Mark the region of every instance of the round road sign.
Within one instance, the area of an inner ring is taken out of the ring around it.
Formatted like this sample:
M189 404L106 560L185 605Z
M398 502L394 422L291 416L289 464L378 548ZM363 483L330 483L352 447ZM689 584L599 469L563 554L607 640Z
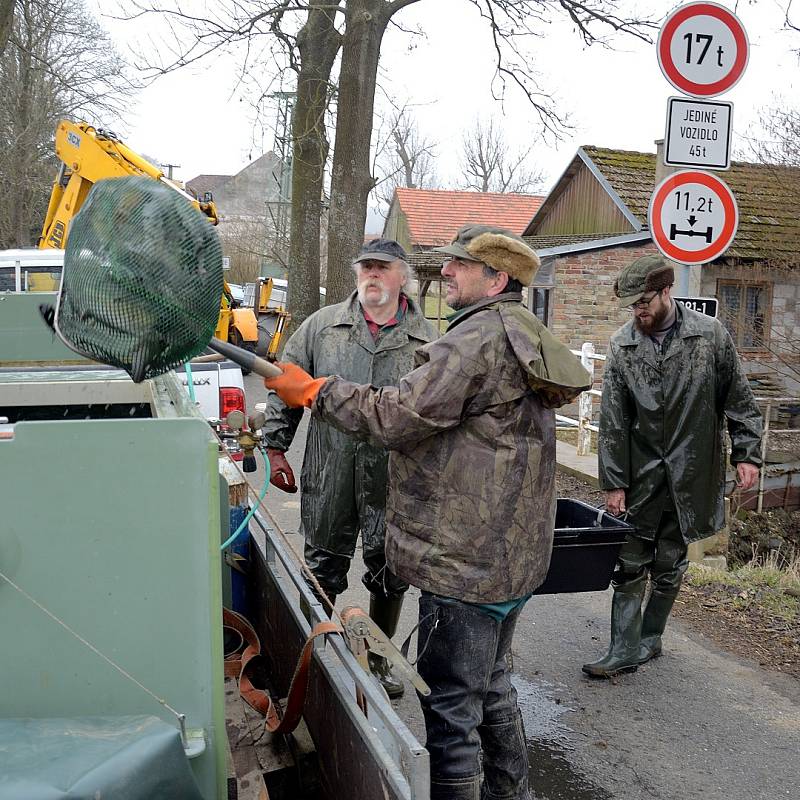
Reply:
M657 51L660 68L667 79L680 92L699 97L714 97L732 88L741 77L747 64L749 48L746 32L740 20L726 8L711 2L694 2L680 7L668 17L660 31L657 44Z
M719 257L728 247L734 238L738 225L738 209L733 193L723 181L712 174L697 170L684 170L670 175L657 186L651 198L648 213L649 226L654 243L666 257L676 262L690 265L707 263Z

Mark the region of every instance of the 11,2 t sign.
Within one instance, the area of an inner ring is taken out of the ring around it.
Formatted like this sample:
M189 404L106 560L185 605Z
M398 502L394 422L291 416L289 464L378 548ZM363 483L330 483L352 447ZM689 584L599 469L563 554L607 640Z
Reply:
M738 210L734 196L727 184L713 174L697 170L685 170L670 175L657 186L651 198L648 214L648 220L653 241L661 252L668 258L676 262L690 265L707 263L719 257L728 247L734 238L738 225Z
M737 17L727 9L715 3L707 2L694 2L680 7L668 17L660 31L657 46L659 64L667 80L679 91L697 97L713 97L730 89L741 77L747 65L749 46L745 29Z

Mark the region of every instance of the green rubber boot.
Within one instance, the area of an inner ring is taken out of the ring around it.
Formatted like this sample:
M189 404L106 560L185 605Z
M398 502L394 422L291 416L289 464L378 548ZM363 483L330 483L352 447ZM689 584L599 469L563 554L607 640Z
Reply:
M621 673L636 671L639 665L639 647L642 623L641 602L647 578L642 577L615 588L612 602L611 625L611 640L608 652L601 660L583 665L582 671L592 677L609 678Z
M653 590L646 606L642 619L641 636L639 652L639 665L643 664L661 655L662 651L662 644L661 637L665 629L667 621L678 592L662 592Z
M395 634L397 627L403 602L403 596L396 598L387 598L381 595L371 593L369 615L389 639ZM394 673L388 660L376 654L368 653L368 660L371 672L380 682L390 699L394 699L404 696L404 686L402 682Z

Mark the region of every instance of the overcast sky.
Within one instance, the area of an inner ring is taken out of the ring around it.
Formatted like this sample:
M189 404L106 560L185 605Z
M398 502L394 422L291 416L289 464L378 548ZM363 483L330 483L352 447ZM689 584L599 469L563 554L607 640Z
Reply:
M387 33L382 51L380 105L383 94L413 106L420 128L428 138L438 142L437 172L444 185L453 186L459 170L458 152L464 131L478 118L496 117L511 145L536 144L536 165L546 174L546 189L559 177L579 146L585 144L654 152L654 139L663 137L667 96L680 94L670 86L659 70L655 47L629 37L616 37L613 51L596 45L586 48L564 19L543 28L544 35L531 45L543 86L559 98L559 108L569 113L574 127L560 143L544 142L534 113L520 94L510 87L503 107L491 99L492 47L485 23L464 0L422 0L396 17L405 29L421 28L425 33L416 37L393 26ZM273 146L272 118L258 126L244 90L237 88L235 62L221 57L198 68L166 76L136 96L123 134L133 149L165 162L181 165L174 174L185 181L200 173L233 174ZM779 94L787 104L800 108L800 66L792 48L800 48L800 33L782 32L782 13L777 0L759 0L749 3L721 2L739 15L751 43L749 65L740 83L720 98L734 103L734 147L745 148L742 136L753 131L759 110ZM158 26L154 19L121 23L99 16L123 50L133 41L141 53L143 40ZM664 14L680 4L643 0L638 7ZM99 0L90 0L90 7L98 8Z

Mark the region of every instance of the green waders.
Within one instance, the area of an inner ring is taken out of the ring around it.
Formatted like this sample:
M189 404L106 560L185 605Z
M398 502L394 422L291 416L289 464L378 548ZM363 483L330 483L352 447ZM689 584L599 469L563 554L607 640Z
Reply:
M582 666L583 671L593 677L608 678L623 672L636 670L638 666L661 654L661 637L688 564L686 544L682 536L674 507L670 506L663 511L655 538L651 540L629 535L621 550L612 584L614 590L611 618L611 643L607 654L601 660ZM652 591L643 614L641 607L648 574L652 585Z

